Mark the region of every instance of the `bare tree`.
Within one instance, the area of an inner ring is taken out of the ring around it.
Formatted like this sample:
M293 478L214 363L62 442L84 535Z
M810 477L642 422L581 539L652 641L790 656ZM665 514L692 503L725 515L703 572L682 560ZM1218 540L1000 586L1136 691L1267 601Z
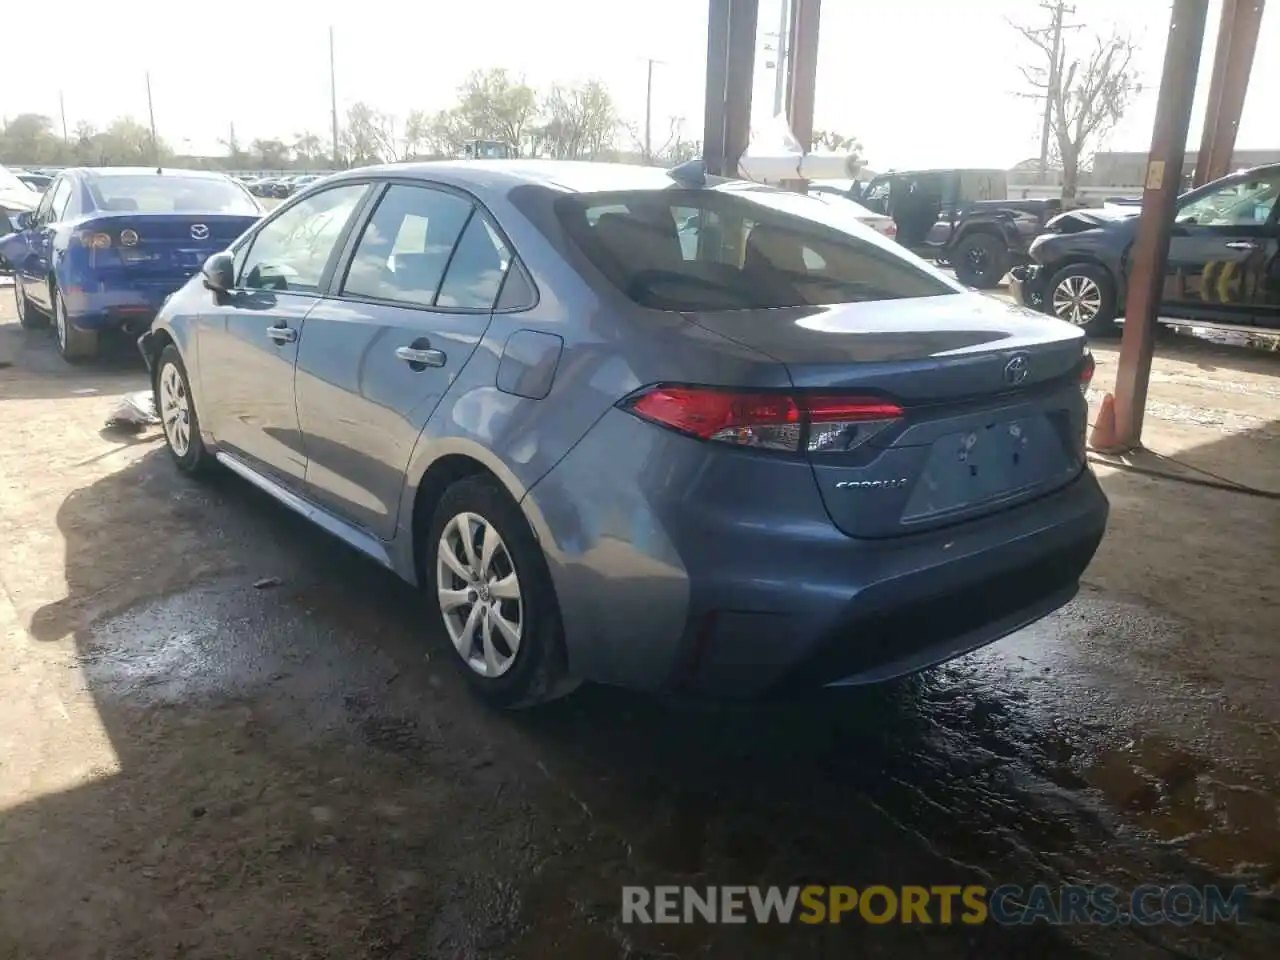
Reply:
M1127 36L1116 32L1108 36L1094 35L1092 49L1087 58L1071 55L1063 44L1056 65L1053 38L1044 31L1009 21L1010 25L1037 49L1036 61L1019 67L1023 79L1034 92L1026 95L1041 99L1048 98L1051 115L1051 135L1063 169L1062 199L1066 205L1075 201L1081 162L1115 126L1141 87L1133 60L1137 45Z
M632 148L646 163L665 166L673 166L695 158L701 155L701 141L687 137L687 121L685 117L673 115L667 118L668 129L665 139L646 156L644 138L638 125L634 123L618 121L618 126L627 133Z
M555 86L547 96L543 106L544 125L537 131L537 139L542 150L559 159L576 159L597 158L613 147L619 124L616 108L607 87L598 80L590 80L582 84L570 87Z

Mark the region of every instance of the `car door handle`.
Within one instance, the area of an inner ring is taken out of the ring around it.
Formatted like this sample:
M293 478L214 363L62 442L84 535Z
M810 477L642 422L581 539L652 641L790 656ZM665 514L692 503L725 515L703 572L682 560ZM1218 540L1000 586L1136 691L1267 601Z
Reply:
M1238 250L1254 250L1258 249L1258 243L1251 241L1233 241L1224 243L1226 248Z
M297 331L287 326L280 325L268 327L266 332L269 337L278 344L297 342L298 337Z
M396 349L395 353L398 358L412 365L417 365L425 367L443 367L448 359L444 352L436 349L411 346L401 346Z

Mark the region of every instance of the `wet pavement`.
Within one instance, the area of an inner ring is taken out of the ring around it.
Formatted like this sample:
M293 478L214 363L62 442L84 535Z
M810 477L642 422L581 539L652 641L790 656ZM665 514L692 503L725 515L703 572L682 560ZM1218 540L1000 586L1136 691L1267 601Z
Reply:
M541 711L499 715L476 704L448 659L451 651L412 590L228 475L198 485L177 477L161 450L145 442L78 451L40 483L34 467L2 466L1 582L25 633L11 633L0 697L29 696L45 729L8 730L3 757L42 735L45 764L69 763L93 716L113 753L67 787L0 801L0 957L734 957L1271 957L1280 941L1280 724L1255 689L1246 696L1199 658L1226 641L1185 606L1133 587L1105 555L1076 602L1029 629L941 669L878 689L816 693L802 702L726 707L588 688ZM1247 925L1074 928L923 927L630 926L618 919L622 884L1034 884L1245 884L1253 892ZM1274 692L1274 606L1258 608L1260 658L1237 665ZM78 411L84 401L43 381L20 396L0 394L0 415L36 392ZM1118 478L1106 481L1122 512L1163 488ZM48 425L28 422L23 442L48 442ZM1262 504L1253 521L1275 531L1276 509ZM1217 523L1231 526L1239 501L1222 502ZM1156 580L1161 557L1145 555L1143 576Z

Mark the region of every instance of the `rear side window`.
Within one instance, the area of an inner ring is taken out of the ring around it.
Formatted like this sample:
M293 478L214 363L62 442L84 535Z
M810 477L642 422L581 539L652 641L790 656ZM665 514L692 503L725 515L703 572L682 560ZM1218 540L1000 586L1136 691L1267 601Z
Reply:
M342 287L343 295L421 306L432 306L456 245L471 216L473 205L458 195L427 187L397 185L389 187L362 233Z
M651 308L674 311L718 311L806 306L946 295L963 291L962 287L878 238L855 218L816 199L774 190L733 189L636 191L623 194L580 194L560 199L557 209L563 226L582 252L605 277L635 302Z
M512 258L505 244L481 214L477 213L470 220L455 249L437 299L437 306L462 309L492 309Z

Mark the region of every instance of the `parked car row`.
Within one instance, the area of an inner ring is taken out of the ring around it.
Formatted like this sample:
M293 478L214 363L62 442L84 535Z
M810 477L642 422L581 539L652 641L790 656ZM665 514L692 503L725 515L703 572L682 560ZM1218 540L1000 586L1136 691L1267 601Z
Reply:
M1062 208L1060 199L1009 199L1005 171L994 169L936 169L932 170L896 171L876 177L864 185L856 182L842 189L821 185L815 188L825 195L841 195L874 213L891 219L897 241L921 257L952 267L961 283L984 290L997 287L1011 268L1028 262L1030 243Z
M247 188L257 197L284 199L322 178L326 174L310 173L256 178L240 178Z

